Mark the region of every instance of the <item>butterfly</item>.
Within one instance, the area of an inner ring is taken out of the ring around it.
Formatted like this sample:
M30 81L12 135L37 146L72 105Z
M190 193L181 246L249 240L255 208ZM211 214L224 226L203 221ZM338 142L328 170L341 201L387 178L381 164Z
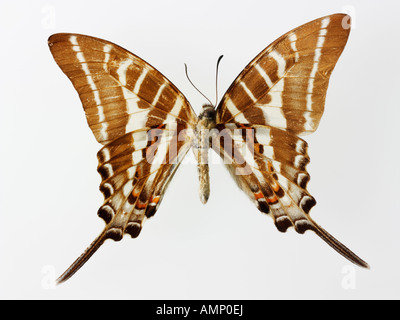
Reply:
M332 236L310 217L309 212L316 202L306 189L310 176L306 169L309 160L306 141L298 136L312 133L316 130L324 110L325 98L331 73L346 44L350 29L350 17L344 14L335 14L312 21L290 31L273 42L257 55L234 80L217 106L204 104L198 117L185 96L160 72L142 59L117 45L102 39L78 34L53 34L47 42L56 62L71 81L81 99L89 127L102 147L98 153L98 170L102 179L100 189L105 199L97 213L106 223L104 229L86 250L56 281L60 283L70 278L96 251L106 239L121 240L125 233L134 238L140 234L144 220L156 214L169 183L187 152L192 149L197 160L200 185L200 200L206 203L210 193L209 180L208 153L211 148L220 155L235 181L261 212L271 216L278 230L284 232L291 226L299 233L311 230L354 264L367 268L368 264Z

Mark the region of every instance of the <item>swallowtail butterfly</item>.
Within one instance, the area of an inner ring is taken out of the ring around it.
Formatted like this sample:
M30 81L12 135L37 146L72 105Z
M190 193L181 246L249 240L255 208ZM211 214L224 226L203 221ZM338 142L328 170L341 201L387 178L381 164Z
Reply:
M213 149L223 158L227 168L238 185L248 196L260 211L271 216L278 230L284 233L291 225L299 234L311 229L338 252L357 265L368 268L368 264L347 248L311 219L309 212L316 202L306 189L310 177L305 168L308 162L307 143L299 136L314 132L317 128L324 109L325 98L330 75L348 39L350 17L343 14L334 14L309 22L281 36L255 57L235 79L217 106L204 104L198 117L183 94L161 73L142 59L119 46L105 40L78 34L53 34L47 42L56 62L71 81L80 96L88 123L97 141L103 145L97 155L99 163L98 170L102 179L100 189L105 199L97 214L107 223L104 230L75 262L58 279L59 284L71 277L108 238L118 241L127 233L134 239L140 233L144 220L155 215L170 181L188 150L192 149L198 162L201 201L205 203L209 197L208 149Z

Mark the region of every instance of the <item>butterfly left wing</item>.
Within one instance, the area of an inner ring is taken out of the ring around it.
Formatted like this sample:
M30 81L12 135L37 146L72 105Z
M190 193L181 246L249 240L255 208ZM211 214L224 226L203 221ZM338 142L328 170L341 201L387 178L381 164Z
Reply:
M102 178L100 189L105 199L97 214L107 223L104 230L88 248L67 270L58 280L59 283L65 281L75 273L108 238L120 241L125 233L137 238L146 218L151 217L157 210L170 180L190 147L192 138L190 129L195 125L197 118L189 103L180 91L156 69L140 58L117 45L101 39L77 34L55 34L49 38L49 46L55 60L62 70L69 78L79 95L86 115L88 124L96 139L103 147L98 153L98 171Z
M305 168L309 161L306 142L297 136L310 133L316 130L323 112L326 93L330 75L347 41L349 29L343 28L343 21L349 19L347 15L337 14L315 20L297 28L282 36L262 51L242 72L231 85L217 108L217 126L223 137L213 143L215 151L221 155L234 179L254 202L259 210L272 216L278 230L284 232L292 225L298 233L303 233L307 230L312 230L336 250L357 265L368 267L366 263L314 222L309 215L310 209L317 203L305 188L310 178Z
M124 234L128 234L135 239L141 231L144 221L154 215L160 204L170 181L174 175L182 160L190 148L191 144L191 138L182 127L170 128L164 125L154 129L146 130L139 130L128 133L104 146L97 154L99 163L98 170L102 178L100 189L104 196L104 201L97 214L107 223L104 230L85 251L58 279L58 283L64 282L80 269L87 260L93 255L106 239L121 240Z

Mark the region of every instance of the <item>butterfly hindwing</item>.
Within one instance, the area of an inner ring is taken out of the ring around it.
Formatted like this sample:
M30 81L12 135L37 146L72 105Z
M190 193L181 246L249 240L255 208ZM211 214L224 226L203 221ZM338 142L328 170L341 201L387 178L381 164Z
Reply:
M223 143L218 145L218 139L214 142L215 149L221 156L232 175L239 185L262 212L271 214L278 229L283 232L290 226L296 226L296 221L316 203L313 197L307 192L306 187L309 180L309 175L306 170L306 166L309 160L307 153L307 145L305 141L280 129L257 125L252 126L244 125L229 124L225 126L219 125L223 130Z

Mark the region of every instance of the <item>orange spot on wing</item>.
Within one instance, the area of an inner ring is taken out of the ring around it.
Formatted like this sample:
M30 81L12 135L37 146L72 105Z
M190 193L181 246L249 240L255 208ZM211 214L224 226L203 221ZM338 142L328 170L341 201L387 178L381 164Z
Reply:
M267 203L273 204L278 202L278 199L276 195L273 195L275 196L266 199L267 201Z
M140 191L133 190L132 193L132 194L134 197L138 197L140 195Z
M157 197L152 197L150 200L151 203L157 204L159 202L160 198L160 196L155 196Z
M259 192L254 193L255 199L257 200L261 198L264 198L264 196L262 192L261 191L257 191Z
M281 189L280 188L279 184L274 181L272 185L273 190L276 192L277 192Z
M147 202L145 203L140 202L142 201L137 201L136 206L136 208L141 209L145 209L147 206Z

